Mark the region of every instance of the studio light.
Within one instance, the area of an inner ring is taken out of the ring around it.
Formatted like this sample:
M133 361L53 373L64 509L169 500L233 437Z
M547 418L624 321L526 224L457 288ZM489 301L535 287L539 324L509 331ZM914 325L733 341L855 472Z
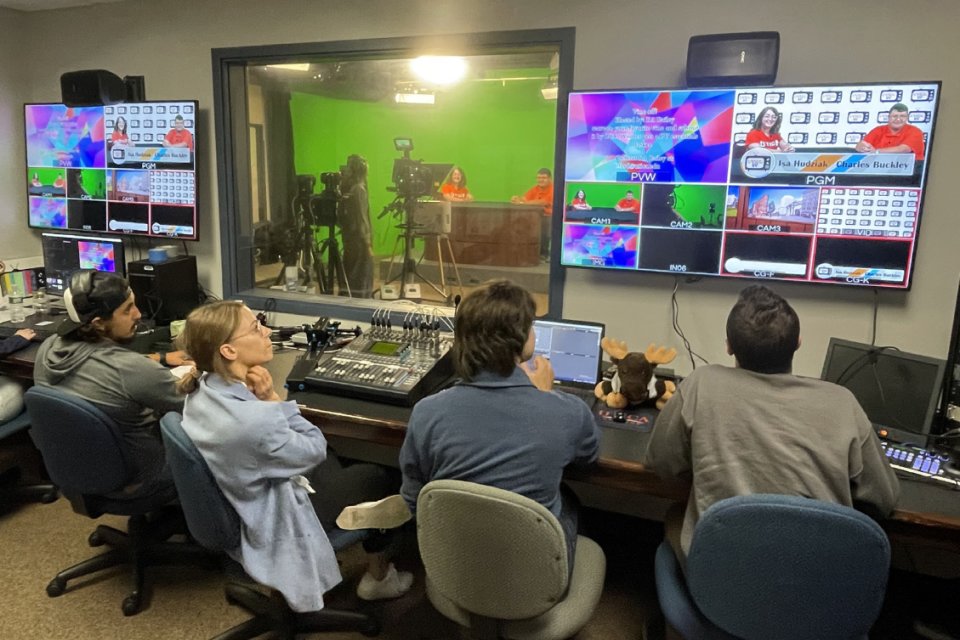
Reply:
M464 78L467 70L467 64L463 57L455 56L421 56L410 61L411 70L423 81L439 85L449 85L458 82Z

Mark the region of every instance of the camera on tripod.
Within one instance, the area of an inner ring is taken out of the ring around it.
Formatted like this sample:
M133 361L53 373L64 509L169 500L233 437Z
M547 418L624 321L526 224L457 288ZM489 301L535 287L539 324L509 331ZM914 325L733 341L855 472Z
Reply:
M337 213L339 204L342 198L340 188L342 177L341 172L326 172L320 174L320 179L324 186L323 192L314 195L315 178L311 175L297 175L298 187L298 198L303 203L302 211L308 218L308 224L318 226L333 226L337 224Z
M403 157L396 159L394 163L392 178L394 185L393 190L401 197L414 199L431 193L433 185L433 178L430 168L424 165L421 160L410 159L410 153L413 149L413 142L411 138L394 138L395 150L403 152Z

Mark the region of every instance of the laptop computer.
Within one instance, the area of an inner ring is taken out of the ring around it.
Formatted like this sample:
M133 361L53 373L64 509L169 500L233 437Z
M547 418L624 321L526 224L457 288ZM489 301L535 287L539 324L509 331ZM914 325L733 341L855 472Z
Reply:
M605 325L600 323L566 320L541 320L535 320L533 326L536 337L534 353L549 358L554 372L554 388L578 396L591 406L595 400L594 389L601 377L602 352L600 343L605 331Z

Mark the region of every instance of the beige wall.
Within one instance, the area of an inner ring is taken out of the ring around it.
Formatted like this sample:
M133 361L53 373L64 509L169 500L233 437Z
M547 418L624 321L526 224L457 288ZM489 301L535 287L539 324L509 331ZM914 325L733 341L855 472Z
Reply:
M17 263L15 259L39 254L39 244L26 225L25 164L22 105L26 100L25 76L27 69L24 63L27 58L23 54L25 40L23 30L23 14L0 8L0 259L8 263Z
M952 168L960 165L960 93L955 62L960 52L955 30L960 21L960 4L954 0L917 0L909 5L889 0L732 0L655 2L650 0L465 0L444 2L413 0L356 0L352 3L298 0L131 0L123 3L22 15L25 45L11 49L6 33L20 34L0 12L0 50L11 53L0 60L0 114L9 111L10 70L21 65L28 74L22 97L14 100L59 100L58 77L63 71L103 67L122 75L145 74L150 99L197 97L202 107L197 144L208 151L199 160L202 241L196 245L203 283L217 292L220 288L210 49L216 47L562 26L577 27L575 86L580 89L675 86L681 82L688 36L704 33L777 29L782 35L779 84L903 80L945 80L913 288L909 293L881 292L877 342L929 355L945 355L960 266ZM641 348L651 341L680 345L669 324L672 277L571 270L567 278L565 315L607 322L609 333ZM799 374L818 375L829 336L870 341L873 292L780 283L774 287L793 301L802 318L804 343L796 362ZM694 349L712 361L724 362L723 325L740 283L705 280L680 289L681 323ZM3 115L0 119L0 168L0 200L5 235L10 224L23 236L24 206L21 185L9 176L20 176L23 154L18 126L11 134ZM681 356L675 368L686 373L691 365Z

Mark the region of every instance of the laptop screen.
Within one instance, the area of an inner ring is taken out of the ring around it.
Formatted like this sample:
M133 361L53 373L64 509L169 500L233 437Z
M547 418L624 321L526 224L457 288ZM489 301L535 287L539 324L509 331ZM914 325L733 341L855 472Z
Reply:
M591 387L600 380L602 355L600 342L604 335L605 325L597 323L561 320L535 320L533 325L536 337L535 346L535 354L548 358L554 371L555 383L560 384Z

